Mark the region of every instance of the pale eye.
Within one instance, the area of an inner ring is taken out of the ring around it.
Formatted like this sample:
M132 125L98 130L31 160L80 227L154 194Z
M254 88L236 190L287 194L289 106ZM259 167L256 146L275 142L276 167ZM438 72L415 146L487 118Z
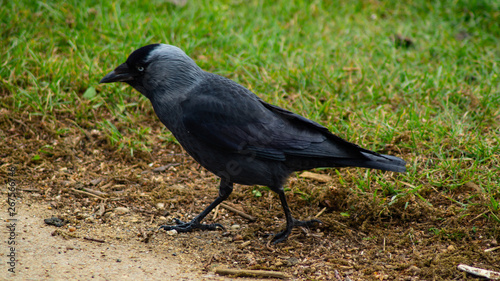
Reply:
M138 65L137 70L141 72L144 71L144 67L140 66L139 67Z

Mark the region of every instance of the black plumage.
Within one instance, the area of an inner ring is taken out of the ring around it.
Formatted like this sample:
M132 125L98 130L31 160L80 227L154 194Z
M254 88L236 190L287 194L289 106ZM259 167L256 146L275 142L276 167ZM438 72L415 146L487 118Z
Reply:
M220 224L201 224L201 220L217 205L228 197L233 188L233 183L268 186L279 195L287 220L287 228L274 237L274 242L285 241L294 226L309 226L319 220L300 221L293 218L287 204L282 186L292 172L319 167L341 167L352 166L399 172L406 172L405 162L398 157L376 153L358 146L330 133L326 128L315 122L296 114L265 102L250 91L232 80L204 71L178 47L161 44L153 44L141 48L133 52L125 62L103 78L100 83L126 82L143 94L150 100L159 119L173 134L186 151L204 167L221 178L219 197L190 223L177 220L177 225L161 227L165 229L175 229L179 231L190 231L194 229L215 229Z

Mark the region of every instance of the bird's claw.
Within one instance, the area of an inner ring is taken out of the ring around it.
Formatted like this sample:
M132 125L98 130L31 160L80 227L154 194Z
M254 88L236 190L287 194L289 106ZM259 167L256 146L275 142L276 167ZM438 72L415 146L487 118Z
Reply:
M293 219L293 223L291 225L287 225L286 229L284 231L277 233L271 241L274 244L280 243L286 240L291 233L293 228L299 226L306 227L310 227L314 225L316 223L321 223L323 222L317 219L302 221Z
M193 229L208 230L216 230L219 226L219 228L224 229L224 227L220 224L216 223L212 224L201 224L200 222L193 220L189 222L184 222L176 218L174 220L176 224L177 225L162 225L158 228L168 231L171 230L175 230L180 233L181 232L189 232L195 230Z

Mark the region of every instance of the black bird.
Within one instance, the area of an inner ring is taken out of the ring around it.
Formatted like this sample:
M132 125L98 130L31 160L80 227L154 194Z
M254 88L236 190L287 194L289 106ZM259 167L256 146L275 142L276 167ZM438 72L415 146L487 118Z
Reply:
M273 243L285 241L295 226L308 226L321 221L316 220L302 221L294 219L288 206L284 192L283 185L291 172L321 167L341 167L352 166L399 172L406 172L405 162L398 157L379 154L362 148L331 133L322 125L279 107L266 103L248 89L229 79L204 71L188 56L180 49L174 46L163 44L153 44L142 47L131 53L126 61L104 77L99 83L126 82L149 99L159 119L172 133L183 147L197 162L220 178L219 196L208 207L190 222L183 222L176 219L177 225L160 227L166 230L174 229L180 232L187 232L194 229L213 230L223 225L201 223L207 214L230 195L233 189L233 183L266 186L278 194L286 217L286 229L274 236Z

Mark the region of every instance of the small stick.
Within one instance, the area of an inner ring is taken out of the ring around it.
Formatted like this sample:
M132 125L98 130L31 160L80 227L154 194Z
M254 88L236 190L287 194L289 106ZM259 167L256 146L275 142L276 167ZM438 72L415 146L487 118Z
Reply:
M219 210L220 205L217 205L214 211L214 214L212 220L215 220L217 217Z
M245 277L252 277L271 278L275 278L286 279L290 278L290 276L284 273L275 271L255 270L244 270L221 268L215 268L215 273L222 275L231 275Z
M110 181L109 183L101 187L102 190L105 190L113 185L113 181Z
M95 242L104 243L106 242L103 240L89 237L85 237L82 239Z
M249 221L253 222L257 220L256 218L243 212L224 203L221 203L220 206L241 216L244 218L248 219Z
M458 269L474 275L487 278L493 280L500 280L500 272L497 272L483 269L469 266L468 265L458 264Z
M486 211L480 214L471 220L472 221L473 221L479 218L485 214L489 212L489 211L490 210Z
M272 239L270 239L266 244L266 248L271 252L275 252L275 251L270 245L272 241Z
M102 197L91 193L89 192L84 191L75 189L73 188L71 188L69 189L77 193L84 194L90 196L95 197L102 200L104 200L106 199Z
M490 249L485 249L484 252L489 252L494 251L500 249L500 246L496 246L498 247L488 248Z
M333 219L334 222L346 228L348 228L348 226L338 221L334 220ZM361 236L362 235L364 234L360 232Z
M242 249L246 247L251 244L251 241L248 241L244 242L238 246L241 250Z
M317 218L321 215L323 214L326 209L326 207L325 207L314 217Z

